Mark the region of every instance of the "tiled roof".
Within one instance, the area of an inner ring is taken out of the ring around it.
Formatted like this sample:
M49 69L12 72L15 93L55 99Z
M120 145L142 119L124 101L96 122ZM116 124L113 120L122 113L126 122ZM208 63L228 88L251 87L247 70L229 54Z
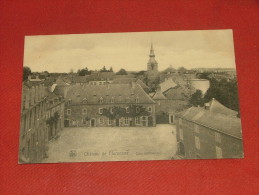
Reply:
M72 100L72 104L82 104L85 98L87 100L87 104L98 104L101 97L103 100L103 104L109 103L110 104L111 103L111 99L114 98L114 103L136 103L136 98L138 99L138 103L143 104L155 104L154 100L146 94L144 90L137 84L111 84L107 85L88 85L74 86L70 86L66 96L67 101L68 99Z
M241 121L240 118L224 114L221 112L210 111L209 109L205 109L202 107L192 107L180 113L180 117L188 120L205 126L209 128L214 129L223 133L242 139Z

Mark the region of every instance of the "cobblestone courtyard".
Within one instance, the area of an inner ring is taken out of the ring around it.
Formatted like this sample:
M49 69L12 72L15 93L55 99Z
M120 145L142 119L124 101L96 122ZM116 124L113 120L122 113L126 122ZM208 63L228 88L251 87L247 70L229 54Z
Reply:
M42 163L61 162L81 162L104 161L117 161L140 160L169 160L175 154L177 146L175 134L175 126L163 124L155 127L127 127L119 128L109 127L87 128L66 128L61 131L59 138L48 143L48 157Z

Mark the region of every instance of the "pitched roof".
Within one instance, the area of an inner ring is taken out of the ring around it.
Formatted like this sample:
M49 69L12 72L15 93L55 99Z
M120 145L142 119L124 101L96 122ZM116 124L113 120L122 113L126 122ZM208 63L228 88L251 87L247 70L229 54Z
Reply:
M87 100L87 104L97 104L101 97L102 99L103 97L103 103L111 103L111 98L114 98L114 103L135 103L136 98L138 97L139 103L142 104L153 104L155 103L138 84L111 84L107 85L89 85L71 86L68 90L66 97L66 99L71 99L73 105L73 103L78 104L82 103L85 98Z
M242 139L241 121L240 118L216 112L210 111L209 109L205 109L202 107L192 107L180 113L180 117L199 124L203 125L207 127L237 138Z
M161 91L160 87L158 90L157 88L157 90L153 97L151 97L155 100L160 100L167 99L163 94Z
M219 102L214 98L209 102L207 104L208 108L211 112L220 113L226 115L233 116L237 116L238 112L230 109L226 107Z
M107 80L111 80L113 79L115 74L113 73L115 72L105 72L95 71L97 72L92 72L91 75L89 75L86 77L87 81L92 81Z
M145 83L144 84L142 80L135 78L117 78L115 79L114 79L112 83L115 84L131 84L132 82L136 82L138 84L144 89L149 89L149 88Z
M87 83L88 82L87 77L88 76L74 76L73 78L73 82L76 83Z

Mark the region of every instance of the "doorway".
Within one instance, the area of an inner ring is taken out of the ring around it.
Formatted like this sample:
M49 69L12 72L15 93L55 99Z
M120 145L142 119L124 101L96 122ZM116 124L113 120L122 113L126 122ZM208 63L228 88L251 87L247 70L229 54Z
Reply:
M96 126L95 121L95 119L91 119L90 123L91 127L95 127Z

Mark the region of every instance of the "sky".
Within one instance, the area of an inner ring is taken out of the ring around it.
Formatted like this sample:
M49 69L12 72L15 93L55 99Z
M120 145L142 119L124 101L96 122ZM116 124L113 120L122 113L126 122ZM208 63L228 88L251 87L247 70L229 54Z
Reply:
M158 65L158 70L161 71L170 66L177 68L182 66L188 69L195 68L235 68L235 62L233 36L232 30L196 30L194 31L170 31L148 32L120 33L77 34L61 35L47 35L25 36L24 59L24 66L30 67L33 72L39 72L43 71L54 72L68 72L72 70L75 72L79 69L87 67L90 70L98 70L105 66L108 68L112 67L115 72L123 68L129 71L135 71L146 70L149 57L150 47L152 41Z

